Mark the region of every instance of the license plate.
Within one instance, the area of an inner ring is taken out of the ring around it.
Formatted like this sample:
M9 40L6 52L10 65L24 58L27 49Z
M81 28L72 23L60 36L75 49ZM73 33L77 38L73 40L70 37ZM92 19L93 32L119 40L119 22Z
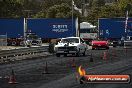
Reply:
M63 52L67 52L69 51L65 51Z
M100 44L97 46L102 46Z

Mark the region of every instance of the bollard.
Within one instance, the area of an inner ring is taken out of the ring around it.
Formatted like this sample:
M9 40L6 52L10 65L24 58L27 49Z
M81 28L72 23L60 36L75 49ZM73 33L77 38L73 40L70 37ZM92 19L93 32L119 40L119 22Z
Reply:
M42 74L49 74L48 70L48 66L46 61L45 63L45 67L44 70Z

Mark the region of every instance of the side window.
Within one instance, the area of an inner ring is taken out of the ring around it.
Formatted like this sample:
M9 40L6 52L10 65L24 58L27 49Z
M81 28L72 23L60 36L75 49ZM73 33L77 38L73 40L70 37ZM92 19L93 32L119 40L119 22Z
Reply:
M80 41L81 43L85 43L84 42L81 38Z

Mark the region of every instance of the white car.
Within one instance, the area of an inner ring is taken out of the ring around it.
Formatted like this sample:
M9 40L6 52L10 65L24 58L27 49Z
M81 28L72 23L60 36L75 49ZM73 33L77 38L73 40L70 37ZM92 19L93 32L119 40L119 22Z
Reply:
M54 50L55 48L56 55L57 57L61 57L59 56L62 55L67 56L67 54L72 54L73 55L80 56L80 54L83 54L84 57L87 49L87 45L84 41L84 40L79 37L68 37L66 38L62 38L60 42L57 43L59 44L55 45Z
M39 36L34 33L27 33L25 41L25 45L29 47L33 45L37 46L41 46L42 45L42 41L41 38L37 37Z
M127 36L127 38L128 39L124 40L124 48L127 48L131 49L132 47L132 36Z

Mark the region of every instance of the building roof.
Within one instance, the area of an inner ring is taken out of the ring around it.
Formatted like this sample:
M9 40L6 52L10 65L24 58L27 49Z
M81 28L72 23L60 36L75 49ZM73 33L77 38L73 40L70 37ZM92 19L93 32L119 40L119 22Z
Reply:
M81 24L80 22L80 29L84 29L95 28L97 26L94 26L90 23L86 22L82 22Z

